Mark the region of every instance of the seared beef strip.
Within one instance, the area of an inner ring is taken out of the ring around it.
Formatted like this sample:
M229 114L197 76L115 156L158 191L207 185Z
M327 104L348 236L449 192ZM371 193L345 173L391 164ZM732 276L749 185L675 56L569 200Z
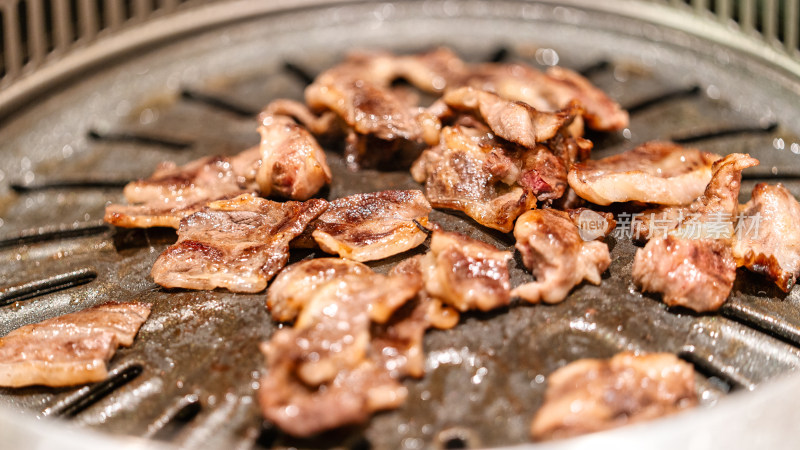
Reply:
M259 149L249 149L233 157L214 156L202 158L179 167L171 162L162 163L150 178L129 183L124 189L125 198L132 206L112 204L106 208L105 221L119 227L143 228L154 227L167 227L178 228L181 219L201 209L207 202L236 196L240 194L257 190L254 180L261 160Z
M264 290L268 281L284 266L288 259L289 242L302 232L304 228L326 208L327 202L318 198L303 202L278 203L248 195L243 195L230 200L211 202L202 210L182 220L178 232L178 241L162 253L156 261L151 272L155 282L167 288L210 289L222 287L234 292L258 292Z
M619 353L609 360L585 359L575 361L553 372L547 379L548 386L543 404L532 421L531 433L534 440L545 440L569 437L608 429L672 414L696 405L695 377L693 367L669 353L635 354L631 352Z
M105 380L108 374L106 365L120 346L130 346L141 325L145 322L150 313L150 305L141 303L108 303L22 327L11 332L0 340L0 386L15 387L34 385L44 385L54 387L69 386Z
M496 138L485 129L456 125L442 129L440 145L426 150L414 164L411 170L412 175L417 182L425 183L426 195L434 207L461 210L481 224L505 232L512 231L514 221L520 214L535 207L537 199L542 200L560 198L566 187L566 169L562 161L542 144L530 149Z
M512 258L512 254L458 233L437 231L432 234L430 249L418 262L425 283L424 288L429 295L462 312L473 310L487 311L507 305L510 300L510 285L507 264Z
M514 229L516 248L520 251L525 265L534 275L536 281L518 286L512 291L512 295L518 296L531 303L543 301L547 303L557 303L564 300L572 288L584 280L597 285L601 282L601 275L611 263L608 247L605 243L592 240L599 236L592 236L588 241L583 239L578 227L567 212L545 209L526 212L518 219ZM579 216L575 216L575 220L579 220Z
M263 196L272 194L295 200L306 200L316 194L320 189L331 181L331 171L327 164L325 153L311 134L287 116L275 115L262 115L259 130L261 137L260 147L262 162L255 178Z
M733 255L738 265L744 266L753 271L764 275L771 279L785 292L789 292L800 274L800 204L791 193L782 185L768 185L760 182L753 191L751 200L741 209L733 247Z
M421 191L411 190L389 190L378 192L354 195L331 201L328 208L312 225L313 229L312 236L323 251L358 261L367 261L385 258L415 248L424 242L427 236L426 232L420 228L427 225L431 206Z
M265 416L287 432L297 436L308 436L324 430L365 421L373 411L398 407L405 399L407 391L397 380L406 374L421 376L421 337L426 327L424 311L416 298L406 309L403 305L414 297L421 287L421 279L406 272L394 272L388 276L378 275L360 264L328 258L302 262L287 269L270 289L268 298L273 299L272 312L299 309L294 328L278 330L269 342L262 346L268 362L268 371L261 381L259 400ZM302 287L291 300L276 290L298 282ZM288 309L278 304L288 301L295 301ZM386 315L386 305L392 305L391 311Z
M606 205L616 202L634 201L664 205L688 205L702 194L711 179L713 163L721 157L694 149L688 149L669 142L648 142L629 151L598 160L589 160L573 165L569 172L569 184L580 197L599 205Z

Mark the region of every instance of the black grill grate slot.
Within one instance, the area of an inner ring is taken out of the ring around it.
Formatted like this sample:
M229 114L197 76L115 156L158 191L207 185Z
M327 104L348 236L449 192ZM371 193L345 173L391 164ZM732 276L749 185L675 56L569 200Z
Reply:
M737 127L713 130L676 136L670 140L682 144L687 144L702 141L729 137L741 135L754 134L769 134L777 130L779 123L772 123L765 127Z
M185 100L200 102L209 106L244 117L251 117L256 115L258 111L236 103L226 98L190 89L183 89L181 92L181 98Z
M305 85L309 85L314 82L315 76L305 69L293 62L289 61L285 61L283 67L286 72L294 76L297 80L301 82Z
M138 364L132 364L111 375L109 378L90 387L84 391L79 396L57 410L50 413L61 417L72 418L88 408L113 392L127 384L142 374L143 370L142 366Z
M170 441L174 440L182 429L193 421L202 410L202 405L195 395L186 398L178 408L174 412L170 413L166 421L157 432L150 436L154 439L164 441Z
M631 115L635 114L650 108L664 103L697 96L700 92L700 86L694 86L690 88L671 91L643 100L627 107L626 108Z
M54 229L42 228L36 230L25 232L17 236L7 238L0 240L0 250L5 248L24 245L41 243L49 241L98 235L110 231L110 226L100 223L86 223L73 226L62 226Z
M94 141L117 142L125 142L146 145L157 146L172 150L185 150L190 148L194 143L186 141L160 136L155 136L130 132L106 133L102 133L95 130L91 130L87 133L87 137Z
M57 275L42 280L38 280L15 286L8 287L0 289L0 306L5 306L15 302L20 301L74 287L89 283L97 278L97 273L91 269L82 269L71 272Z
M755 388L756 383L740 375L733 367L720 365L712 358L704 357L690 350L686 350L678 354L679 357L693 365L696 371L708 378L715 378L722 381L729 387L728 391L737 390L751 390Z
M17 182L12 182L9 187L17 193L26 193L47 190L78 189L118 189L123 187L132 180L104 180L82 179L76 179L74 180L54 180L42 182L34 184L25 184Z
M738 322L795 346L800 348L800 326L793 324L774 315L760 311L756 309L744 302L739 302L729 301L722 305L720 312L724 316Z

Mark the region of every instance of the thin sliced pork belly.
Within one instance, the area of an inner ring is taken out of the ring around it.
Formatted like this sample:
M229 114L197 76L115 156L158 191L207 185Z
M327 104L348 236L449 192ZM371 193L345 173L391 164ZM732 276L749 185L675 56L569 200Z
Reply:
M593 240L584 240L578 227L567 212L545 209L526 212L518 219L514 229L516 247L521 253L524 265L532 272L537 281L518 286L511 293L533 304L542 301L549 303L557 303L564 300L572 288L585 280L593 284L600 284L601 275L609 266L611 262L608 246L604 243Z
M736 273L736 266L731 249L741 181L741 173L744 169L757 165L758 161L746 154L731 154L715 162L712 167L713 175L703 195L686 207L665 207L644 215L634 233L649 239L644 248L636 250L633 267L633 282L644 291L663 294L663 302L670 306L681 306L700 312L716 310L725 302L733 286Z
M425 183L426 195L434 207L461 210L482 225L505 232L512 231L514 221L520 214L535 207L537 201L559 198L566 190L566 169L562 161L545 146L538 145L531 150L506 141L500 141L485 129L455 125L442 130L440 144L423 152L410 171L417 182Z
M230 200L212 202L202 210L184 219L178 230L178 241L158 257L151 272L155 282L165 287L209 290L220 287L236 292L258 292L265 289L267 283L288 261L290 241L301 233L310 222L325 210L327 202L318 198L303 202L278 203L249 195L243 195Z
M733 255L738 265L746 267L750 270L764 275L775 282L785 292L789 292L800 274L800 204L791 193L782 184L772 185L760 183L754 188L751 200L741 208L739 222L733 247Z
M669 236L650 239L643 249L638 249L635 255L632 274L634 282L642 291L661 293L665 304L669 306L681 306L700 312L717 310L726 300L733 286L736 274L736 265L733 258L729 240L719 239L684 239L669 235Z
M548 378L544 402L532 421L531 433L534 440L546 440L564 438L618 427L624 425L653 419L693 407L698 403L695 387L695 374L692 366L669 353L637 354L625 352L606 360L592 359L577 360L553 372Z
M738 198L741 185L741 174L744 169L758 165L759 161L746 154L734 153L714 162L712 166L712 176L703 193L689 205L684 207L668 206L644 211L635 224L633 232L636 238L644 240L671 234L679 237L723 239L731 239L734 229L733 223L738 211Z
M566 108L573 100L579 101L584 111L583 115L588 126L595 130L606 131L620 130L628 126L629 120L628 113L604 93L579 74L561 67L552 67L545 73L521 64L500 64L492 63L479 65L473 68L464 84L495 93L504 98L523 102L541 111L555 111Z
M287 322L295 320L296 316L314 295L316 288L332 280L344 277L346 275L360 275L373 273L371 269L365 265L351 260L339 258L317 258L290 265L280 272L270 286L267 292L267 306L271 313L273 319L280 322Z
M688 205L703 193L712 176L712 164L721 157L717 155L687 148L668 142L648 142L629 151L599 160L589 160L573 165L569 172L569 184L580 197L599 205L608 205L612 203L633 201L663 205Z
M444 102L451 108L460 111L476 114L481 118L495 135L507 140L528 148L534 148L536 144L552 139L565 126L571 123L574 118L581 113L579 105L570 104L566 109L555 112L542 112L523 102L506 100L493 93L479 90L469 87L463 87L446 92L443 97Z
M278 289L288 283L299 283L305 288L296 292L301 298L295 298L298 314L294 327L278 330L268 343L262 344L269 368L260 385L259 401L265 416L287 432L296 436L309 436L325 430L366 421L374 411L399 407L407 397L407 389L397 381L404 375L421 375L421 337L427 327L424 311L415 297L421 286L420 278L402 272L394 273L387 277L362 268L360 264L328 258L301 262L287 269L269 290ZM394 305L389 315L376 314L381 305ZM267 293L270 298L281 297L281 292Z
M513 258L510 252L500 250L493 246L458 233L439 231L434 231L431 239L430 250L419 260L419 267L425 282L425 289L429 295L462 312L473 310L487 311L508 305L510 300L510 279L507 263Z
M129 183L124 189L125 198L131 205L112 204L106 208L105 221L119 227L133 228L166 227L178 228L181 219L199 210L209 201L235 197L240 194L257 190L254 180L255 172L260 162L260 154L258 149L249 149L233 157L214 156L202 158L179 167L171 162L162 163L150 178Z
M262 162L256 176L256 180L263 196L275 195L294 200L306 200L310 198L331 181L331 171L327 163L325 153L311 134L289 117L278 115L262 115L259 130L261 137L260 147Z
M15 387L34 385L44 385L54 387L69 386L101 381L108 376L106 365L120 346L130 346L139 329L150 315L150 305L141 303L108 303L15 329L0 340L0 386Z
M312 236L323 251L358 261L368 261L381 259L398 254L416 247L423 243L427 237L427 233L421 228L427 225L431 206L421 191L411 190L389 190L379 192L353 195L332 201L325 212L313 224L314 229Z

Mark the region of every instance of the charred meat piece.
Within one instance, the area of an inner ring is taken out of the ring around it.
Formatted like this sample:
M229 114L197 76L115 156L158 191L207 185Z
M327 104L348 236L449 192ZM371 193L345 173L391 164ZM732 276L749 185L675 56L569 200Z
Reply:
M320 115L316 115L303 103L287 99L276 99L269 103L259 115L259 123L263 123L265 119L271 116L283 116L291 118L304 127L310 132L315 135L321 136L336 135L341 133L341 125L338 121L337 116L332 112L328 111Z
M694 369L691 365L668 353L636 354L626 351L607 360L583 359L571 363L553 372L549 377L544 403L535 416L531 426L531 434L535 440L546 440L562 438L614 428L628 424L649 420L681 411L697 404Z
M305 129L286 116L276 115L262 115L259 130L261 134L260 148L262 161L257 173L256 179L262 195L267 196L271 194L294 200L307 200L331 181L331 171L327 163L325 154L313 136Z
M108 374L106 365L120 346L130 346L139 329L150 315L150 305L141 303L108 303L22 327L11 332L0 340L0 386L13 387L44 385L54 387L69 386L105 380Z
M230 200L211 202L202 210L182 220L178 232L178 241L162 253L156 261L151 272L155 282L165 287L209 290L219 287L225 288L233 292L258 292L264 290L268 281L283 267L288 260L289 242L303 231L307 225L325 209L327 204L324 200L314 199L304 202L277 203L250 195L243 195Z
M505 232L512 231L514 221L520 214L535 207L537 200L546 200L562 197L566 187L566 169L562 161L545 146L537 145L530 149L499 139L484 129L457 125L443 128L439 145L425 151L413 165L411 172L416 181L425 184L426 195L434 207L461 210L482 225Z
M406 389L397 379L412 372L418 374L421 351L420 321L425 321L417 305L405 310L403 305L415 297L421 286L421 280L404 273L396 273L386 277L361 268L355 263L342 263L330 258L318 263L313 260L299 263L302 267L289 271L279 286L308 277L300 283L307 288L300 292L299 313L293 328L278 330L262 348L267 358L268 371L261 381L259 399L265 417L293 436L307 436L336 427L365 422L374 411L399 407L407 395ZM375 313L376 306L390 304L401 310L385 316ZM414 363L414 369L405 366Z
M751 200L740 211L733 249L733 255L738 265L745 266L750 270L764 275L771 279L785 292L789 292L800 274L800 205L791 193L782 185L768 185L760 182L754 189Z
M721 157L694 149L688 149L669 142L648 142L629 151L599 160L590 160L574 165L569 172L569 183L579 196L598 205L608 205L612 203L634 201L664 205L688 205L701 195L711 179L713 163Z
M620 130L628 126L629 120L627 112L600 90L579 74L561 67L552 67L545 73L521 64L482 64L473 68L464 84L495 93L504 98L523 102L540 111L555 111L566 108L574 99L581 103L587 125L595 130L606 131Z
M171 162L162 163L150 178L129 183L124 189L125 198L131 205L110 205L106 208L105 221L119 227L133 228L166 227L178 228L181 219L201 209L209 201L235 197L240 194L257 190L254 181L261 159L258 149L249 149L234 157L215 156L202 158L179 167Z
M643 249L638 249L635 255L632 274L634 283L644 292L654 292L663 293L663 302L669 306L681 306L700 312L717 310L726 300L733 286L736 274L736 268L729 241L724 239L687 239L669 235L649 240Z
M592 235L589 240L584 240L578 227L567 212L545 209L526 212L518 219L514 229L516 247L521 254L525 265L534 275L536 281L518 286L511 293L533 304L542 301L549 303L557 303L564 300L572 288L584 280L594 284L601 283L601 275L611 263L608 247L605 243L592 240L599 236Z
M746 154L730 154L712 164L712 176L702 195L686 207L672 207L668 206L644 211L634 225L634 236L638 239L650 239L668 234L694 239L706 238L717 239L730 239L734 231L734 222L738 209L738 199L741 183L741 173L744 169L758 165L759 161Z
M496 136L528 148L535 148L536 144L552 139L564 127L572 122L581 112L580 107L575 104L569 104L566 109L555 112L545 112L539 111L527 104L519 101L506 100L493 93L479 90L469 87L463 87L446 92L443 97L444 101L449 107L459 111L471 113L479 116Z
M507 264L512 257L510 252L502 251L490 245L458 233L438 231L433 232L430 249L419 261L421 272L425 281L425 290L429 295L462 312L475 309L485 311L508 305L510 298L510 285Z
M427 225L431 206L421 191L411 190L389 190L379 192L353 195L332 201L327 210L313 224L314 229L312 236L323 251L358 261L367 261L381 259L407 251L423 243L427 236L426 232L419 227Z

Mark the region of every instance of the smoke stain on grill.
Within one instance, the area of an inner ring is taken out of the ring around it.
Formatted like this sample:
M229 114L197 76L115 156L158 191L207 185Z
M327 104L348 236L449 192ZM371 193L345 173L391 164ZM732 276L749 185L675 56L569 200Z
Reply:
M117 142L123 142L140 144L145 145L157 146L173 150L185 150L190 148L194 144L191 142L159 136L152 136L130 132L108 133L101 133L96 130L88 130L87 137L94 141Z
M80 394L58 409L43 413L45 415L54 415L67 418L72 418L110 394L138 377L143 371L143 367L139 364L132 364L125 367L113 374L107 379L91 386L88 389L80 391Z
M6 306L15 302L25 300L55 292L89 283L97 278L97 274L94 270L86 268L42 279L0 289L0 306Z
M646 99L627 107L629 114L635 114L657 105L675 100L693 97L699 94L701 90L699 86L696 85L690 88L677 90L664 93L651 98Z
M289 61L285 61L283 65L284 70L296 78L306 86L310 85L314 82L315 78L309 71L305 69L293 62Z
M250 108L223 97L202 92L186 88L181 91L181 98L185 100L199 102L218 109L243 117L254 117L259 111Z
M71 227L63 226L53 229L40 229L33 231L24 232L17 236L5 238L0 241L0 250L11 247L41 243L49 241L91 236L103 234L109 231L110 227L105 224L86 223Z
M688 144L706 140L710 140L746 134L768 134L773 132L779 127L778 123L772 123L766 127L737 127L706 131L707 132L694 133L676 136L671 138L673 142L681 144Z

